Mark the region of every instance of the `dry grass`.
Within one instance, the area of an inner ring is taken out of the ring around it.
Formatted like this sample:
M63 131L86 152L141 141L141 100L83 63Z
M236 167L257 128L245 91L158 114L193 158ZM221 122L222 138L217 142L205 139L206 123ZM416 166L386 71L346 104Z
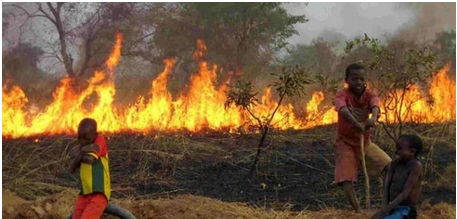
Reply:
M131 210L141 218L265 218L269 219L296 218L367 218L369 213L358 215L348 211L335 209L332 202L342 202L335 196L339 196L336 189L329 189L328 193L314 198L323 200L320 211L292 211L291 206L296 203L283 202L257 207L240 203L229 203L214 199L189 195L178 196L172 191L155 191L145 194L136 193L137 186L160 185L169 186L178 190L183 188L176 187L175 175L190 163L198 163L209 166L215 166L222 162L228 162L234 164L251 163L253 149L259 136L255 135L238 136L208 133L203 136L191 136L187 134L159 133L149 138L140 134L107 135L110 149L110 163L113 181L113 194L121 199L114 201ZM17 193L19 197L34 201L25 201L9 194L5 199L12 200L8 206L3 208L3 215L13 215L6 218L60 218L70 211L77 193L67 187L76 187L76 180L62 168L66 152L78 143L73 138L66 136L48 138L40 137L37 143L34 138L3 141L3 187ZM280 170L283 163L275 161L279 157L288 158L291 164L302 167L304 171L318 168L328 170L333 169L333 161L328 147L334 140L333 127L324 127L306 131L272 132L266 140L268 146L263 153L261 171L273 173L274 169ZM455 158L450 158L449 151L455 150L455 129L451 134L435 133L443 129L437 128L432 133L426 126L418 129L407 129L408 132L414 132L425 136L424 141L428 146L425 152L430 155L430 172L425 184L427 188L455 188ZM437 205L423 205L423 219L438 215L432 219L455 218L455 204L442 203ZM278 147L287 147L290 145L303 145L303 161L294 160L287 150L278 151ZM388 148L392 144L384 134L375 137L374 141L384 148ZM18 216L13 216L18 206L22 213ZM317 147L306 148L317 143ZM327 196L334 197L325 202ZM235 157L238 152L244 155ZM320 163L311 163L317 159ZM443 157L443 152L448 157ZM156 200L145 200L152 198Z
M191 218L210 219L220 218L229 219L253 219L257 218L262 219L285 219L294 218L298 219L317 218L345 218L365 218L368 214L358 215L354 213L341 210L336 210L330 209L319 212L292 212L286 209L279 211L269 210L262 208L253 208L241 203L228 203L209 198L189 195L183 195L172 199L144 200L113 200L114 203L118 204L131 211L137 218L148 219L187 219ZM26 201L22 200L18 203L6 202L3 209L3 217L28 219L29 218L44 218L48 219L63 218L70 213L78 191L72 190L67 190L58 194L34 201ZM7 198L20 199L12 193L4 189L3 193L11 194Z
M132 135L109 135L110 165L112 169L127 169L128 173L124 172L112 171L113 178L117 180L114 190L127 190L132 181L139 183L147 183L152 181L163 185L173 184L173 177L175 170L187 161L203 162L211 159L216 161L226 155L225 151L211 142L194 140L184 135L175 135L158 134L154 137L146 137L140 134ZM67 172L64 167L67 160L67 154L70 149L77 145L76 139L67 136L47 138L42 135L35 138L12 140L4 140L4 146L2 150L3 165L2 169L3 175L3 188L16 192L19 196L29 200L63 191L69 187L76 187L76 178Z
M440 203L432 206L428 205L423 207L422 209L423 215L419 218L428 219L452 219L456 218L456 205L454 204Z
M125 199L113 200L113 202L131 211L137 218L146 219L213 219L217 218L226 219L309 219L313 218L332 219L348 218L349 219L364 219L369 217L375 211L358 214L349 211L329 208L318 211L304 211L294 212L289 210L287 205L281 210L274 210L256 207L250 207L242 203L229 203L209 198L189 195L184 195L171 199L143 200L131 200ZM24 219L33 218L43 218L47 219L64 218L71 210L78 191L72 190L67 190L58 194L34 201L25 201L8 191L3 189L3 194L8 194L8 199L4 196L4 201L2 215L8 218L20 218ZM432 206L425 206L420 213L420 219L448 219L456 217L455 205L442 203ZM106 215L104 218L113 218Z
M451 164L446 167L443 173L436 172L437 178L429 183L430 186L434 188L444 187L447 188L455 188L456 184L456 167L455 163L453 164Z
M16 192L22 197L29 199L33 199L45 195L62 191L66 189L58 184L58 180L53 177L65 172L64 163L66 159L66 151L68 151L73 140L62 138L49 140L44 139L40 142L35 142L31 139L23 141L10 141L3 144L12 144L8 147L3 149L2 157L3 161L2 171L3 175L3 187Z

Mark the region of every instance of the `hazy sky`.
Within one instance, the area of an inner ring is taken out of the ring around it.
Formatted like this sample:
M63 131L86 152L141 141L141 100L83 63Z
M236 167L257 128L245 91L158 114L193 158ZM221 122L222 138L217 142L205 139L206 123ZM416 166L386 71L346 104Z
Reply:
M390 35L394 33L400 28L405 27L412 24L417 14L410 7L406 7L398 3L343 3L310 3L306 6L302 3L298 3L283 4L289 13L295 15L304 14L310 20L306 23L296 25L296 29L299 31L300 35L296 35L290 38L289 42L294 44L299 43L310 43L311 40L319 36L328 37L328 32L336 32L341 34L347 38L351 38L366 33L371 36L381 38L385 35Z
M382 40L387 36L391 36L402 30L409 28L415 31L401 33L406 37L415 39L417 35L428 34L428 38L433 37L447 25L455 30L455 3L406 3L375 3L329 3L324 3L284 3L283 5L290 14L299 15L305 15L309 20L308 22L296 25L299 35L292 36L288 41L292 44L308 44L314 39L318 37L322 37L326 40L334 40L343 41L348 40L356 36L360 36L364 33ZM58 36L54 27L47 21L43 19L32 20L34 21L25 30L30 32L22 39L29 39L33 45L39 46L43 46L55 43ZM22 19L18 19L16 25L12 23L2 38L3 46L3 50L7 49L6 39L13 43L8 46L13 46L17 42L18 30L18 23L22 23ZM50 62L43 62L42 65L49 67L54 65ZM421 29L415 28L410 27L421 26Z

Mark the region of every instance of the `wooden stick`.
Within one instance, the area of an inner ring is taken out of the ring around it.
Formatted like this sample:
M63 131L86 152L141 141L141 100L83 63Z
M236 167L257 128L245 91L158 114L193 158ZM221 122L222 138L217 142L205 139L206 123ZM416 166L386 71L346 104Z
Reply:
M364 148L364 136L365 135L361 134L360 142L362 158L362 165L365 181L366 202L366 209L369 210L370 210L370 185L369 178L366 167L365 153Z

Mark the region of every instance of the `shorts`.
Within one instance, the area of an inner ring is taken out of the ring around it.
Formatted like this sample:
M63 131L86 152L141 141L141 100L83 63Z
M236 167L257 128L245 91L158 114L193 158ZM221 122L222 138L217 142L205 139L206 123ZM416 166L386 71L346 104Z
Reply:
M390 212L391 213L382 219L413 219L417 218L417 213L415 208L414 207L406 206L398 206Z
M83 195L79 195L76 202L72 216L72 219L100 219L103 214L104 211L108 204L108 201L106 197L103 193L91 193L93 194Z
M355 147L344 143L343 141L338 141L334 147L335 165L335 182L340 183L345 181L349 181L356 182L358 174L358 169L361 162L361 154L360 147ZM392 159L381 149L375 144L370 142L368 146L365 147L365 154L366 166L369 177L375 178L380 177L382 172L391 161Z

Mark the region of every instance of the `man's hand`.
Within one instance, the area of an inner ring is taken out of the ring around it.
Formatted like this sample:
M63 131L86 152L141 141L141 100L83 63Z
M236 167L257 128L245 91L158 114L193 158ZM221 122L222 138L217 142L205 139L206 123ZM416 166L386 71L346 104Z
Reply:
M389 212L388 212L386 208L382 208L382 209L376 212L371 218L372 219L381 219L387 215L388 215Z
M81 152L85 154L90 153L96 152L96 153L100 152L100 147L98 145L94 144L89 144L91 145L86 145L81 147Z
M369 127L375 127L377 119L376 117L373 117L369 118L366 122L366 126Z

